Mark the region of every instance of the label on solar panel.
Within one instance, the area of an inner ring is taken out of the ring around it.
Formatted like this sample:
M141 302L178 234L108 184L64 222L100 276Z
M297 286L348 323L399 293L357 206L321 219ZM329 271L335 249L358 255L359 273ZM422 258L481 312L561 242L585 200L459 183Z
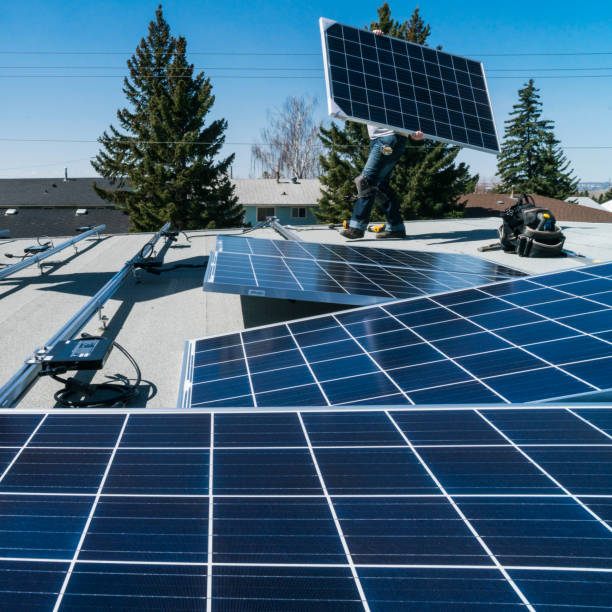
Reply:
M204 279L203 290L218 292L353 305L368 305L403 298L426 295L497 281L512 276L520 276L524 273L468 255L349 246L220 236L217 239L217 250L211 254Z
M344 25L325 18L320 18L329 115L392 129L399 133L410 134L420 130L430 139L493 153L499 153L499 146L491 104L482 63L428 47Z

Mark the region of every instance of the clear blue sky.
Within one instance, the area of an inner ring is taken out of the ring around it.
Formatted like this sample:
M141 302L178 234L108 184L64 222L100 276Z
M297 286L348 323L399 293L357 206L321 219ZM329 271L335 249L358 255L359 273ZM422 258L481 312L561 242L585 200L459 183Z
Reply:
M104 2L38 1L5 4L0 15L0 82L1 92L0 139L47 140L43 142L15 142L0 140L0 178L61 176L66 165L71 176L93 176L88 160L98 149L96 142L51 142L55 140L94 141L115 119L116 110L125 103L120 75L125 74L125 62L145 34L158 2L108 0ZM570 147L612 147L612 20L609 0L587 0L583 2L516 0L511 2L420 0L421 15L433 28L429 42L453 53L468 55L484 62L500 137L519 88L532 76L540 89L545 117L552 120L577 176L586 181L607 181L612 175L612 149L575 149ZM218 2L183 0L163 2L164 13L174 35L186 36L191 61L210 75L216 100L212 115L228 119L225 153L236 152L234 176L247 178L251 171L250 146L241 143L257 143L269 110L280 106L289 95L319 97L318 117L325 120L326 110L318 17L323 16L360 27L376 19L376 8L382 1L341 0L331 3L319 1L288 3L259 0ZM460 155L486 181L495 175L496 159L493 155L465 150ZM390 1L394 18L408 19L416 3ZM580 53L590 55L542 55Z

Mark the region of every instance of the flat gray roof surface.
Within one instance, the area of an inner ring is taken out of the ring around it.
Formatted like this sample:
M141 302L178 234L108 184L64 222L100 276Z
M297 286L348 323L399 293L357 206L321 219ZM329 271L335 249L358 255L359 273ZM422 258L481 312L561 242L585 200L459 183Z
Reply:
M138 363L149 392L147 398L139 397L133 407L170 408L176 406L185 340L339 310L338 306L203 292L204 258L215 248L216 232L189 232L191 243L182 234L166 255L165 268L177 263L200 264L195 268L179 268L157 276L141 271L127 280L104 308L109 336L128 350ZM47 260L43 276L35 265L0 282L0 386L6 382L32 353L54 335L150 238L150 234L111 235L99 242L93 240L80 243L78 256L71 247ZM582 266L591 262L612 260L612 224L563 223L567 249L586 256L582 258L528 259L501 252L478 253L478 247L496 240L500 219L498 218L406 222L408 241L378 241L373 233L349 244L397 249L465 253L500 263L534 274ZM62 386L47 376L37 381L19 403L19 408L50 408L56 405L52 395ZM94 382L103 382L106 375L121 374L133 378L133 368L119 351L113 350L103 370L95 373ZM336 230L318 226L301 228L298 233L303 240L326 243L347 243ZM0 264L15 262L3 256L5 252L19 253L35 240L0 239ZM249 237L283 239L270 228L249 232ZM101 322L94 317L83 331L98 334ZM79 379L88 380L89 373L79 373Z

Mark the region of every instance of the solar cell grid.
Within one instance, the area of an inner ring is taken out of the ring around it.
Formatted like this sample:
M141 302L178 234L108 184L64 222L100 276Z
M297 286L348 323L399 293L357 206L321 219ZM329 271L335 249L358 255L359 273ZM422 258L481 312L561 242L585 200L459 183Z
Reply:
M190 341L186 355L188 376L180 400L180 406L318 406L366 403L392 404L524 402L543 401L610 390L612 354L612 312L607 302L599 300L601 286L612 278L612 265L605 264L564 272L508 281L436 295L318 317L304 321L272 326L223 337Z
M359 248L342 245L329 245L227 236L218 236L217 249L211 255L204 280L204 289L210 291L359 305L369 304L439 292L501 280L511 276L521 276L522 272L470 256L435 253L399 251L367 247Z
M120 431L107 440L108 460L93 492L55 495L61 475L49 474L44 490L33 496L26 483L17 492L1 489L17 462L0 479L0 595L5 606L21 609L78 609L108 606L118 609L149 609L153 598L174 610L258 609L275 610L391 609L453 607L476 609L492 605L544 607L563 603L575 610L607 605L611 582L610 457L612 408L573 409L547 408L418 410L306 411L100 415L94 418L99 429L115 428L117 415L123 420ZM194 459L187 470L211 477L197 493L188 486L171 490L163 476L141 490L142 463L121 461L121 454L146 453L146 466L156 470L184 452ZM139 432L155 430L163 417L169 432L184 432L189 421L198 439L198 423L209 436L199 445L170 447L162 437L147 439L147 448L123 445ZM37 450L34 418L25 444L11 450L20 457ZM72 429L75 415L53 414L46 417L54 427ZM123 473L125 487L119 492L112 480L115 467ZM24 428L20 413L5 417ZM94 446L67 449L100 451Z
M483 68L480 62L387 36L376 36L369 32L344 25L321 17L320 22L326 78L329 113L336 116L392 128L400 132L410 133L420 129L430 138L495 153L499 152L499 147Z

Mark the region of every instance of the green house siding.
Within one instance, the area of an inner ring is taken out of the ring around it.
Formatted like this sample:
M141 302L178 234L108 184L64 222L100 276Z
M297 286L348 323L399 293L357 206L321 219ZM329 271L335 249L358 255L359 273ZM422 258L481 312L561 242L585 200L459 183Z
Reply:
M257 208L274 208L276 217L278 217L280 223L284 225L312 225L317 223L317 220L313 212L314 207L273 206L245 206L245 223L253 225L257 224ZM292 217L292 208L306 208L306 217Z

